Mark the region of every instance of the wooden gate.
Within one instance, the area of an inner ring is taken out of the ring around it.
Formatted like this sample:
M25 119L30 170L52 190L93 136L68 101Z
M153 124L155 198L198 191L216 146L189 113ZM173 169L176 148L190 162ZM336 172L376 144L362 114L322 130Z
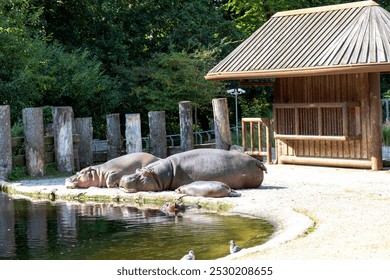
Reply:
M244 153L254 157L267 157L267 163L272 163L272 157L271 134L271 123L270 119L266 118L242 118L242 144ZM265 135L263 132L265 129Z

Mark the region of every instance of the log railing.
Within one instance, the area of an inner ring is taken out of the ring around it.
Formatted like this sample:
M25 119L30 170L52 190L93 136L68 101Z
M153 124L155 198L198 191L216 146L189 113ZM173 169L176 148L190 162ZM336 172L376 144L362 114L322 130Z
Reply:
M335 140L337 141L361 139L360 102L341 102L339 103L292 103L274 104L275 130L275 139L308 140Z
M268 163L272 163L272 152L270 130L271 132L271 124L270 119L266 118L242 118L242 141L243 151L247 154L254 157L266 157ZM265 128L265 137L263 137L263 132ZM249 130L249 136L248 133L248 128Z

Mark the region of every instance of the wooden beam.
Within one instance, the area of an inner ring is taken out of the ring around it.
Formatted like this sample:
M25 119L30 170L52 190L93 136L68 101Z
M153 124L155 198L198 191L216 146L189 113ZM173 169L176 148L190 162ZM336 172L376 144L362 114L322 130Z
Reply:
M351 136L335 136L315 135L297 135L279 134L275 134L274 137L275 139L294 140L314 140L333 141L341 141L356 140L361 139L361 135Z
M356 160L346 159L324 158L304 157L288 156L282 155L279 160L281 164L297 164L306 165L329 166L337 167L352 168L360 168L367 169L371 168L371 161L367 160Z
M360 64L354 65L348 65L319 67L303 68L286 69L264 70L247 71L235 72L220 72L208 73L205 77L206 80L236 80L249 79L272 78L297 77L310 76L332 75L347 74L369 73L388 72L390 71L390 63L384 62L386 63L373 63L365 65Z
M380 92L380 73L370 73L369 76L370 98L370 126L371 130L369 138L370 148L371 146L371 152L372 170L379 170L383 168L382 153L382 106Z
M273 82L254 82L244 81L240 81L239 84L241 86L269 86L274 87L275 85L275 83Z

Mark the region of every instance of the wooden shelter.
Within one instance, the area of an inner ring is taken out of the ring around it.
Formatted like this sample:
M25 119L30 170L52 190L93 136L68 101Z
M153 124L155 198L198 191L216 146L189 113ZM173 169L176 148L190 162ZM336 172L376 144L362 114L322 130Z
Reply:
M362 1L352 3L281 12L275 15L224 59L220 62L204 77L208 80L235 80L248 81L261 78L275 78L274 119L276 146L278 163L286 163L378 169L382 169L382 111L380 95L380 73L390 71L390 14L373 1Z

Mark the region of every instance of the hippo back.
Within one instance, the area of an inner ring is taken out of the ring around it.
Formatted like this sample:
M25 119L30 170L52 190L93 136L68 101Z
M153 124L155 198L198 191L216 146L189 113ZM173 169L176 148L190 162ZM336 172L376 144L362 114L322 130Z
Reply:
M263 171L267 170L260 161L243 153L237 152L233 152L217 149L197 149L173 155L169 157L174 171L171 185L171 189L175 189L181 185L190 183L196 181L219 181L229 185L232 189L253 188L259 187L263 181Z

